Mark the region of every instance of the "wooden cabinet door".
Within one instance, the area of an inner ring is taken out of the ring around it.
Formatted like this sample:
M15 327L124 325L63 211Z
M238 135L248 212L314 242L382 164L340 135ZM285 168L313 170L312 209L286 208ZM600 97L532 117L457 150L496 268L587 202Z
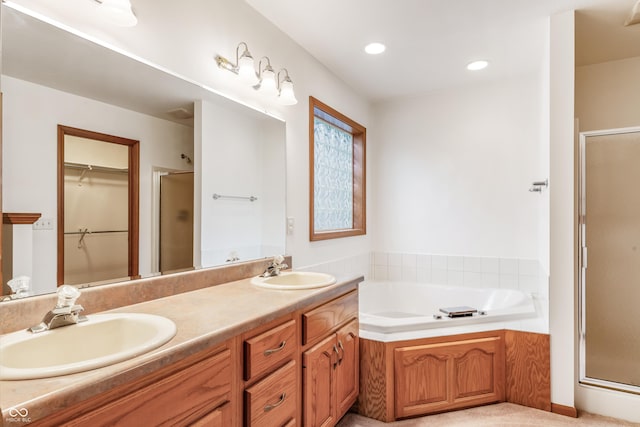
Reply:
M216 355L210 357L145 387L70 421L64 424L70 426L129 426L136 427L142 425L165 426L187 426L211 413L212 409L219 407L232 399L232 370L231 353L228 348ZM214 419L219 415L213 414Z
M453 342L398 348L394 352L395 388L395 414L397 418L413 416L495 402L504 401L504 352L500 336Z
M397 348L394 352L395 388L395 417L397 418L420 415L443 410L449 406L448 376L450 355L449 348L438 344Z
M310 427L333 426L336 422L336 415L334 387L335 378L334 371L337 366L337 345L334 333L310 349L303 353L303 408L304 412L303 419L304 426Z
M337 403L337 418L342 417L353 404L357 398L359 387L359 358L358 323L356 319L349 323L337 331L338 365L336 369L336 387L335 391Z
M229 427L232 423L231 419L232 414L231 405L227 403L216 409L203 417L199 420L191 424L189 427Z
M479 404L505 400L504 377L504 350L499 336L479 339L463 341L452 348L452 357L451 362L453 375L451 379L452 403L457 406L467 406L471 402Z

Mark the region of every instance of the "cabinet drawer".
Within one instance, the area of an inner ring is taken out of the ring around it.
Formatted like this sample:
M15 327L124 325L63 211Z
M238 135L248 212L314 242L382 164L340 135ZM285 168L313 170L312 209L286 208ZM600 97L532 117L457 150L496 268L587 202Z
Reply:
M231 406L228 402L220 407L214 410L189 426L190 427L229 427L232 423L232 411Z
M295 418L297 400L296 371L297 367L295 361L292 360L283 367L256 384L245 390L245 418L247 426L265 427L266 426L281 426Z
M92 426L112 425L133 426L141 424L159 426L183 426L188 425L211 412L211 410L229 401L231 397L231 374L232 376L230 350L227 349L216 355L208 358L111 403L74 420L67 425Z
M297 348L296 331L296 324L293 319L279 326L244 341L245 356L245 362L244 379L248 380L267 371L282 362L291 358Z
M314 340L323 337L338 325L358 315L358 295L356 290L352 292L316 308L302 315L303 323L303 344L305 345Z

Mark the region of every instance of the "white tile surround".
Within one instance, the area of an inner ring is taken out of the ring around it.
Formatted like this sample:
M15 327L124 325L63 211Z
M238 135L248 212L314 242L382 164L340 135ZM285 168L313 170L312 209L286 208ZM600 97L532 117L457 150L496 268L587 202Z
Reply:
M442 284L458 286L516 289L533 294L542 299L548 299L548 276L538 260L530 259L458 256L427 254L416 254L389 252L375 252L355 255L350 257L298 268L298 270L315 271L340 274L344 273L363 274L366 280L387 281L401 281Z
M324 272L334 274L363 274L366 280L379 281L399 281L442 284L483 288L496 288L520 290L533 295L540 312L540 317L535 319L525 319L504 325L512 329L542 333L548 333L549 323L549 278L538 260L528 259L439 255L377 252L360 254L345 258L298 268L296 270Z
M446 255L374 252L371 259L370 279L377 280L408 281L414 282L444 284L459 286L516 289L535 294L544 298L548 293L547 285L548 279L539 261L533 259L454 256Z

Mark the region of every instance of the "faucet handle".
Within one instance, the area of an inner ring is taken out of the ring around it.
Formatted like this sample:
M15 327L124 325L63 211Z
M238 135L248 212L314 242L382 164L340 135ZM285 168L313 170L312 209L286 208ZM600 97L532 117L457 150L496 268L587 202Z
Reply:
M58 296L58 300L56 308L61 308L70 307L74 306L76 301L79 297L81 293L79 289L74 286L68 285L63 285L59 287L57 292Z

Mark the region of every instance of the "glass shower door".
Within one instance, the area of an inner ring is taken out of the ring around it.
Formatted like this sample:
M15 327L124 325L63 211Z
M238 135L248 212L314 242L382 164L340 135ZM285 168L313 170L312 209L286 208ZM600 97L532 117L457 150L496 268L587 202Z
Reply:
M640 265L640 128L581 133L581 192L580 215L581 271L580 277L581 317L581 382L593 385L640 393Z

